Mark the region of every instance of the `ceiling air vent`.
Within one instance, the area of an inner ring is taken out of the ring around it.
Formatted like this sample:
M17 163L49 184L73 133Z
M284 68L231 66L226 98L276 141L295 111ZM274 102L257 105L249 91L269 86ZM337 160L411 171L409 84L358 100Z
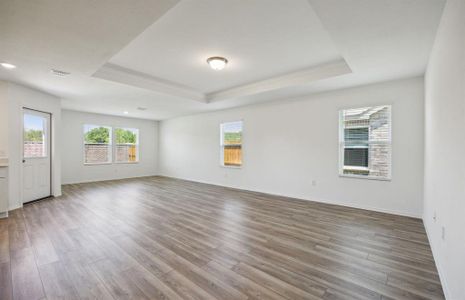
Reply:
M144 107L137 107L137 110L144 111L148 109Z
M56 76L65 77L69 75L71 74L68 72L63 71L54 69L51 69L51 73Z

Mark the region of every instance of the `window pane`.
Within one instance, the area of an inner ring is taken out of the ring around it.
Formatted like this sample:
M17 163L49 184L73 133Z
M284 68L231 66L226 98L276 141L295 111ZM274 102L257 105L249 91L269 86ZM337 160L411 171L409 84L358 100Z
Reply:
M241 166L242 162L242 151L241 146L231 146L227 145L229 146L224 146L224 162L223 162L225 166Z
M23 144L23 154L25 158L40 157L47 157L47 140L46 142L47 122L44 117L28 114L24 114L24 121Z
M109 127L94 125L84 125L84 162L89 164L96 163L106 163L111 162L111 128Z
M391 143L371 143L369 148L370 164L370 176L383 177L389 177L390 173L391 163L390 157L391 157Z
M122 128L117 128L115 129L116 139L116 143L119 144L136 144L137 142L138 134L138 130L136 129Z
M232 122L228 123L223 123L222 126L222 133L223 145L240 145L242 142L242 122Z
M91 125L84 125L84 135L85 141L86 143L95 144L109 144L110 142L110 134L111 128L107 127Z
M138 145L139 133L138 129L128 128L115 128L116 144L116 162L138 162Z
M344 151L344 165L347 166L352 166L363 167L367 168L368 166L368 148L345 148Z
M362 141L368 143L369 137L369 128L367 127L362 127L360 128L345 128L344 131L344 139L347 144L347 142Z
M242 166L242 121L238 121L234 122L225 123L221 124L221 136L222 158L222 164L225 166Z
M110 162L111 150L110 145L104 144L85 144L85 163L105 163Z
M341 111L341 128L342 132L341 141L341 153L342 174L352 174L383 178L389 178L391 165L391 106L364 107L364 108L349 109Z

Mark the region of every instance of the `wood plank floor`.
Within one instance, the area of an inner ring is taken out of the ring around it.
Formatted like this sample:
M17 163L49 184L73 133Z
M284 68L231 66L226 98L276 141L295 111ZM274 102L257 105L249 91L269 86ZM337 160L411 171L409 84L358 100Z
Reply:
M160 177L143 178L63 186L63 197L41 201L11 212L10 218L0 220L0 299L284 299L444 299L443 293L422 222L417 219L292 199Z

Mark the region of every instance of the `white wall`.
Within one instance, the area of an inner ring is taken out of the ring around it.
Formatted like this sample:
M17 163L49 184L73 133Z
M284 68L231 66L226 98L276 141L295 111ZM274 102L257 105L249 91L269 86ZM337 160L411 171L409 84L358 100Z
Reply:
M425 80L426 99L425 104L425 197L424 220L447 299L465 299L465 144L465 0L448 0L445 8L431 56ZM442 228L445 228L445 236L442 240ZM436 221L433 219L436 213Z
M0 158L3 159L5 158L8 152L8 101L7 94L8 86L6 82L0 81ZM4 179L2 178L5 174L8 175L8 170L0 166L0 218L7 217L9 208L8 201L8 179Z
M62 179L63 184L115 179L157 175L158 142L158 122L154 121L136 119L72 111L67 110L63 110L62 115L63 122L62 131L63 148ZM83 124L91 124L115 127L121 127L138 128L140 136L139 163L131 164L119 164L83 165Z
M1 123L3 133L6 127L8 132L6 140L4 134L1 135L2 141L0 143L2 150L9 159L8 175L9 179L8 191L9 197L9 209L11 210L22 206L22 117L22 108L25 107L51 113L52 115L52 192L55 197L61 195L61 168L60 147L56 147L61 143L60 139L61 117L61 102L59 98L22 86L4 82L0 84L6 88L6 94L3 93L4 100L0 102L0 111L7 114L7 122Z
M275 194L413 216L421 216L423 196L423 116L424 91L423 78L412 79L367 86L311 96L301 100L276 102L178 118L160 122L160 174L167 176ZM338 111L343 108L360 107L380 104L392 104L393 130L393 154L392 181L383 181L338 177ZM220 167L219 124L225 121L241 120L244 122L243 168L237 169ZM316 180L316 185L312 187L312 180Z
M8 89L8 85L6 82L0 81L0 157L4 157L8 151L8 114L8 100L7 95Z

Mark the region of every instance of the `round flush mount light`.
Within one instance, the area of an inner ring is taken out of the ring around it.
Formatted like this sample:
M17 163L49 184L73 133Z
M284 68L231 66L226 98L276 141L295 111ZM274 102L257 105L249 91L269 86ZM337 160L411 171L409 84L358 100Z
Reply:
M129 112L127 111L123 111L123 114L129 114Z
M227 58L216 56L215 57L211 57L207 59L207 62L213 70L223 70L228 62Z
M14 65L9 63L3 62L1 63L0 64L1 66L6 69L14 69L17 67Z

